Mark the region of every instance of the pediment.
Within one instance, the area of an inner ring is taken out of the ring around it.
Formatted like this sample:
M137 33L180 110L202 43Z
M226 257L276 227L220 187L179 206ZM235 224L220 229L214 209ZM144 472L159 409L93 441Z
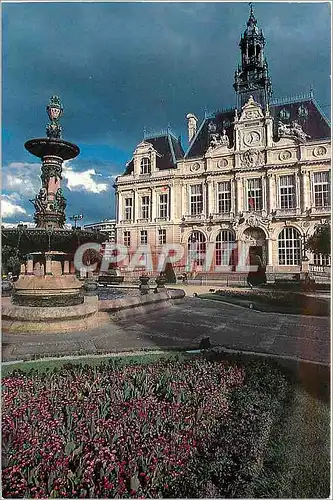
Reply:
M264 118L264 115L261 107L259 103L255 102L252 96L251 95L247 103L242 107L242 111L238 122L242 122L257 119Z
M143 141L137 145L136 150L136 151L140 149L151 150L153 150L154 149L151 143L150 143Z

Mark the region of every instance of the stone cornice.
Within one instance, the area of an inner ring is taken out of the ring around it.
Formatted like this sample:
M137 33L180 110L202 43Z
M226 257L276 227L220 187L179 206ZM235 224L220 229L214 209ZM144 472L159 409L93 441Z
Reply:
M161 182L173 183L178 180L180 181L185 180L189 183L197 181L200 178L215 177L223 175L229 175L233 173L245 173L262 172L266 170L277 170L295 168L300 168L305 166L310 167L313 165L324 164L331 164L331 160L328 158L324 159L317 159L299 160L293 163L281 163L267 164L256 167L233 167L227 170L210 170L199 173L197 176L189 177L187 173L180 173L179 171L177 176L166 176L155 178L152 177L148 180L136 179L130 179L127 181L122 181L115 186L118 191L123 186L136 188L140 186L144 189L155 187Z

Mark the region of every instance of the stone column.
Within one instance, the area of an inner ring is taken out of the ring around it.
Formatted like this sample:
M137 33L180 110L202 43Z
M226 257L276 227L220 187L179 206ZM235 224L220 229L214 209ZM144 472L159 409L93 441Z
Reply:
M32 255L28 255L27 258L27 273L28 275L32 275L34 274L33 257Z
M45 275L52 275L52 256L50 255L46 255L45 273Z
M276 205L276 180L274 175L270 173L269 175L268 173L268 189L269 193L268 210L269 213L277 208Z
M169 220L173 221L175 217L174 215L175 205L172 198L174 197L174 190L175 188L173 184L172 183L172 188L170 185L168 192L168 220Z
M40 276L40 263L38 262L37 261L34 267L34 275L36 276Z
M116 193L116 223L119 224L122 219L122 216L120 210L120 196L118 190Z
M231 212L234 214L236 214L236 210L237 200L236 201L237 193L237 188L236 181L235 179L231 179ZM216 202L216 209L217 207L217 201ZM216 198L217 200L217 195L216 194ZM216 211L218 211L217 209Z
M134 203L133 212L133 219L135 223L139 217L139 198L137 190L134 190L134 194L133 199Z
M151 219L154 223L158 215L157 214L157 208L158 198L159 194L157 193L155 189L151 188Z
M69 261L67 260L64 261L63 270L63 274L65 275L70 274L70 268Z
M267 117L265 121L266 123L266 135L267 147L272 147L273 143L273 120L271 117Z
M180 217L181 217L187 213L186 210L186 205L185 201L186 195L186 187L182 182L180 185L181 204L181 212Z
M268 210L267 191L267 187L266 183L267 181L267 177L263 176L261 177L262 189L262 211L263 209L266 213Z
M25 275L26 273L26 268L25 264L22 263L20 267L20 275Z
M236 213L242 212L245 210L243 200L243 179L237 176L235 177L236 183Z
M215 181L209 180L207 186L208 195L207 198L207 218L210 214L214 214L216 212L217 212L215 204L215 193L216 185Z
M310 195L311 195L310 191L309 174L306 170L301 172L302 180L302 203L301 207L302 211L305 211L306 209L311 207L311 200Z
M296 208L299 209L301 208L301 198L300 179L300 174L296 172L295 177L296 196Z
M70 274L75 274L75 266L74 261L71 261L70 264Z
M273 240L269 238L267 240L267 266L273 267Z

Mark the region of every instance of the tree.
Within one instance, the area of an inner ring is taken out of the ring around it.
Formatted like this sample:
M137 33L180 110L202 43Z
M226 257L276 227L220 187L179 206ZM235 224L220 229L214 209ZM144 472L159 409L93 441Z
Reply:
M97 263L98 265L101 263L102 257L101 253L95 249L91 248L86 250L85 250L82 257L82 261L85 266L88 266Z
M15 248L8 245L2 245L1 260L2 274L8 274L9 271L14 275L20 275L20 267L21 263L25 260L22 254Z
M323 224L318 226L312 236L309 237L306 243L306 248L315 254L330 255L331 253L331 228L330 224Z

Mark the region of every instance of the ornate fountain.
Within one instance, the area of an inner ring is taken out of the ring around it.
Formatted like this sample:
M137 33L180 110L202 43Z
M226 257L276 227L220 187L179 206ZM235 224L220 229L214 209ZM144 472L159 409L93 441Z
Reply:
M37 228L2 229L2 243L13 247L26 254L26 262L22 264L19 278L15 283L11 304L5 304L3 308L3 331L38 331L37 323L47 331L62 328L79 327L76 321L98 313L98 297L84 297L82 284L77 278L73 260L75 251L81 244L89 242L102 243L108 236L100 232L82 231L77 227L70 229L64 229L66 202L61 186L63 162L76 157L80 151L78 146L62 139L59 120L63 113L63 107L58 96L52 96L47 107L50 122L45 129L47 137L28 140L24 145L27 150L42 160L41 173L41 188L32 202L35 208L34 220Z
M59 120L63 113L63 108L58 96L51 96L47 111L50 121L46 128L47 138L39 139L31 139L25 143L25 148L32 154L42 160L41 174L42 186L39 191L34 200L30 200L33 204L35 208L35 214L34 218L37 228L52 229L58 229L63 228L66 219L65 215L66 201L61 188L62 170L63 161L75 158L80 152L78 146L69 142L65 141L61 138L61 128Z

